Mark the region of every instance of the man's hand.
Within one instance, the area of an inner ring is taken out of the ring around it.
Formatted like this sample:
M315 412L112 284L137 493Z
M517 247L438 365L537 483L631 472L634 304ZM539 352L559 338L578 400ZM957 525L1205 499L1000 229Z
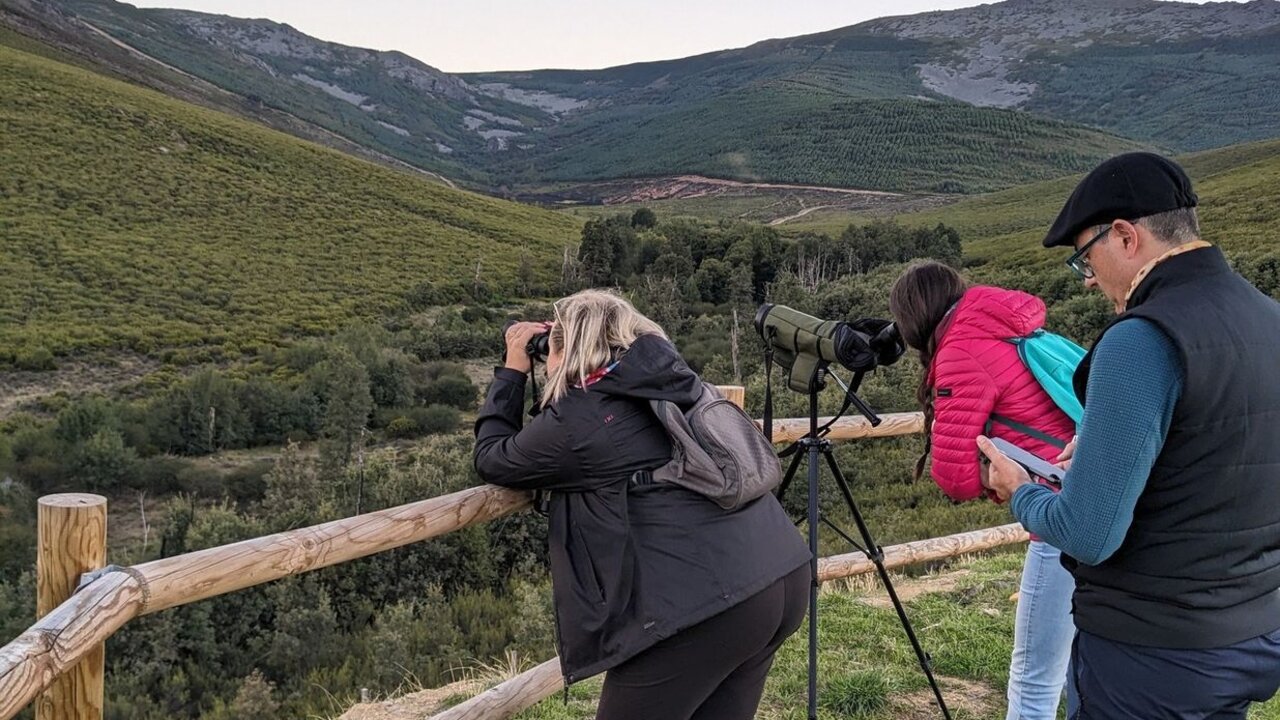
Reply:
M979 436L977 440L978 448L985 457L989 459L987 486L996 493L1000 501L1008 501L1020 486L1031 483L1030 476L1024 468L1010 459L996 448L986 436Z
M548 323L538 322L521 322L513 325L507 330L506 339L507 350L505 367L524 374L531 372L532 368L532 361L526 350L529 341L535 336L548 330Z
M1077 446L1078 436L1073 436L1072 440L1068 443L1061 453L1057 458L1056 462L1057 466L1065 471L1070 469L1074 455Z

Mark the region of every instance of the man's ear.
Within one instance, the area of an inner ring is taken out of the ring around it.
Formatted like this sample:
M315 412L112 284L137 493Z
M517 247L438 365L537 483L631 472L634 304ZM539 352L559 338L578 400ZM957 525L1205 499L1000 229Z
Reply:
M1127 220L1116 220L1112 226L1112 231L1120 245L1120 249L1125 257L1131 259L1139 255L1147 240L1142 236L1139 226Z

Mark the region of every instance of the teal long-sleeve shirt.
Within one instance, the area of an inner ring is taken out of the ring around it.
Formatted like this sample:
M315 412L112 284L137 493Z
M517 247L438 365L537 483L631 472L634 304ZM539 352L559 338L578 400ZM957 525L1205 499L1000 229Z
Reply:
M1122 543L1133 520L1134 509L1167 436L1174 408L1182 393L1184 369L1176 346L1162 330L1144 319L1134 318L1118 323L1104 334L1095 350L1088 381L1088 397L1073 463L1063 480L1060 494L1040 484L1021 486L1012 496L1011 511L1027 530L1083 564L1097 565L1113 555Z

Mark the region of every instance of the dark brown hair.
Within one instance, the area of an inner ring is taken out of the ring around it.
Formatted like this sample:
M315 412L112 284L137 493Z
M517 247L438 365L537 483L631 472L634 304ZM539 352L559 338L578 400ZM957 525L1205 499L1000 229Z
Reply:
M933 388L929 382L929 371L940 335L939 330L948 313L962 297L969 285L955 269L937 262L928 261L911 265L896 281L890 291L889 308L905 344L918 352L923 372L917 391L917 399L924 413L925 448L916 465L915 476L917 480L922 476L931 448L931 431L934 418L934 403Z

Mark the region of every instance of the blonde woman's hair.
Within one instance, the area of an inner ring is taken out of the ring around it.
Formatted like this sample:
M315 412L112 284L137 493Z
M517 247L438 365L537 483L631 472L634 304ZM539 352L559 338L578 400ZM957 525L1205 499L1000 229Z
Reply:
M544 407L562 398L571 386L585 384L589 374L612 361L615 351L626 351L639 336L651 334L667 338L661 327L638 311L624 298L614 291L592 289L579 292L555 302L555 324L550 334L550 344L562 354L562 364L548 376L542 399Z

